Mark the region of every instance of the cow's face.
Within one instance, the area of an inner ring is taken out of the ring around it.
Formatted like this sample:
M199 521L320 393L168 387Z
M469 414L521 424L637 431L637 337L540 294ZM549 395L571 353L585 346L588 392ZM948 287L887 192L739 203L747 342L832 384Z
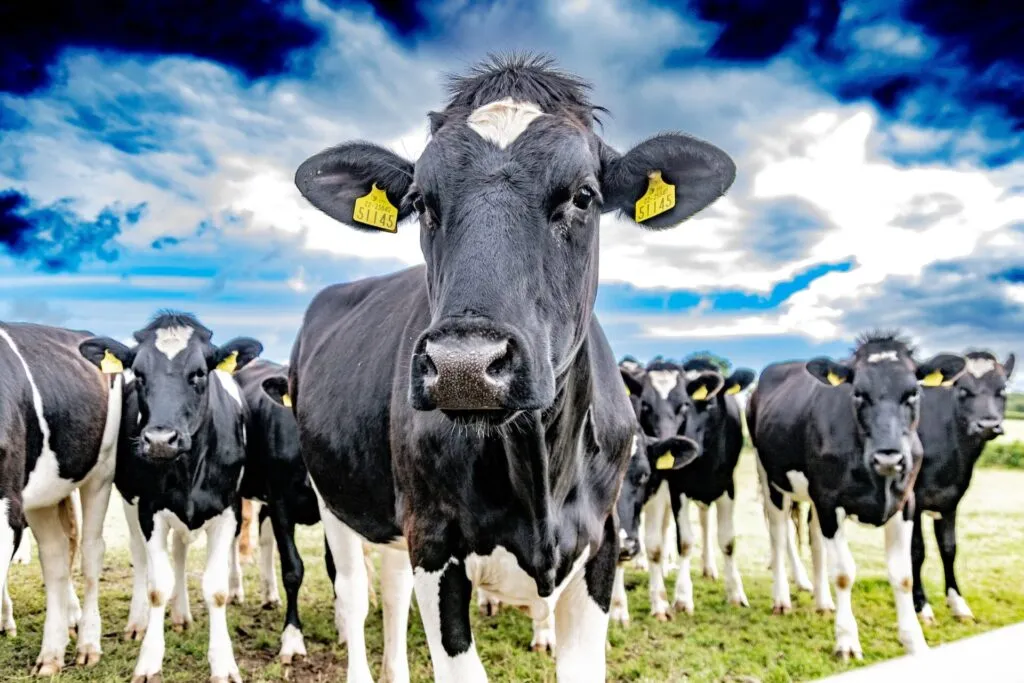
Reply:
M688 380L687 394L691 397L691 404L686 413L686 418L681 433L703 445L705 434L721 429L726 416L726 396L735 394L749 386L756 376L752 370L742 368L736 370L727 378L722 377L716 370L696 369L684 364L684 372ZM712 387L710 393L705 387ZM719 388L715 388L716 381ZM702 378L708 379L702 382Z
M619 518L620 562L632 559L638 553L640 536L639 519L643 507L654 491L650 484L654 480L661 481L655 475L661 471L681 469L695 460L699 452L698 444L690 439L678 436L659 441L649 438L638 428L634 435L630 460L617 502L617 513Z
M418 216L422 252L426 263L430 324L416 341L410 365L410 404L417 410L440 409L451 417L495 423L518 411L544 409L554 402L557 378L567 372L588 331L597 287L600 214L619 209L634 217L635 203L647 192L650 174L658 172L674 186L675 207L642 222L646 228L671 228L718 197L732 181L735 166L718 148L682 135L660 135L619 156L595 134L590 106L582 107L576 93L578 83L543 67L518 65L493 67L462 81L451 104L442 112L431 114L431 139L415 165L385 150L363 143L346 144L323 152L306 161L295 174L298 187L314 205L340 221L361 228L356 200L377 187L398 210L397 217Z
M989 441L1003 433L1002 423L1005 415L1006 401L1006 385L1012 375L1015 363L1015 356L1011 353L1002 365L990 354L982 352L966 354L966 370L957 380L954 388L957 398L957 414L962 428L970 436Z
M137 346L130 348L108 338L93 338L80 343L80 350L86 358L100 366L108 352L126 368L131 369L135 384L140 415L139 436L136 446L138 455L156 461L174 460L191 449L193 436L198 430L207 409L209 382L216 381L211 375L221 363L228 363L231 371L239 369L262 353L262 345L254 339L239 338L219 347L210 342L211 332L190 317L174 317L163 320L159 318L150 326L135 333Z
M807 362L807 370L821 382L839 390L847 386L852 387L852 409L863 440L864 465L879 476L896 481L902 489L916 469L921 457L920 448L913 448L917 442L916 431L919 419L919 383L951 381L964 370L964 358L942 353L923 363L916 363L904 345L888 343L868 344L859 348L852 360L841 364L823 357Z

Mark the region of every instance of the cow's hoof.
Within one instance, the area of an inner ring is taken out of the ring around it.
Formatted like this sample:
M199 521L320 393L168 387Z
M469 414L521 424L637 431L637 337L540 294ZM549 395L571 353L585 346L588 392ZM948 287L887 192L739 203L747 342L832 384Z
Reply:
M772 615L787 615L792 612L792 604L777 602L773 607Z
M973 624L976 620L972 613L965 615L955 615L954 617L957 622L965 624Z
M76 659L76 666L80 666L90 667L99 663L101 659L101 652L98 646L94 645L82 645L78 651Z
M245 601L245 595L243 591L234 591L230 596L229 603L235 605L243 605Z
M835 605L819 605L821 606L816 606L815 610L817 614L822 615L829 616L835 612Z
M736 607L749 607L749 602L746 596L741 594L742 595L738 595L732 596L728 599L728 605Z
M531 651L535 653L551 653L552 651L550 644L544 643L538 643L531 646Z
M264 601L261 607L263 610L270 611L275 610L279 608L281 604L281 600L279 599L272 599L268 601Z
M695 609L693 604L680 600L676 600L673 605L673 610L677 613L684 613L688 615L693 615Z
M47 657L47 658L38 660L35 666L33 672L37 677L51 677L60 673L63 668L63 661L57 658Z
M660 622L667 622L671 621L671 614L667 612L660 612L653 615L656 620Z
M77 640L78 632L77 626L70 626L68 632L69 638L73 640Z
M703 578L713 581L717 581L719 579L717 569L704 567L703 572Z
M182 617L178 616L173 616L171 625L173 630L178 633L183 633L189 630L193 624L193 620L191 616Z
M147 627L136 624L129 624L124 631L124 641L140 641L144 636L146 628Z
M17 630L16 625L12 623L1 628L0 629L0 635L9 638L13 638L17 636Z
M131 683L162 683L162 675L160 671L152 674L136 675L131 679Z
M863 654L859 643L854 642L841 642L837 644L834 650L834 656L838 659L844 662L848 662L852 659L857 660L863 660Z

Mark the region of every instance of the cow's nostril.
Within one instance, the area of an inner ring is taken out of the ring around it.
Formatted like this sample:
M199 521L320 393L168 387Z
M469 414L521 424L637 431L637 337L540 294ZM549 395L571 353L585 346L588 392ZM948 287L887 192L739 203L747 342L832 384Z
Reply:
M513 358L513 350L511 342L506 343L504 352L499 355L490 363L486 369L487 375L492 378L499 378L507 373L511 370Z

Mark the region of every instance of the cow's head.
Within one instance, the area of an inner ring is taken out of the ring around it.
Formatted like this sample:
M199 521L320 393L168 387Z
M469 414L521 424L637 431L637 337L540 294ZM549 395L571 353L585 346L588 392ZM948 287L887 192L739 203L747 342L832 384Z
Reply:
M738 368L727 377L720 376L718 366L703 358L694 358L685 362L682 367L685 378L691 382L703 376L721 379L720 389L706 394L701 390L690 393L692 406L687 412L682 433L703 445L705 433L722 428L726 415L726 397L736 394L745 389L755 380L756 374L750 369Z
M982 351L974 351L966 354L966 371L955 381L955 389L957 396L957 413L961 428L970 436L989 441L1003 433L1002 423L1005 415L1006 403L1006 385L1012 375L1015 363L1015 356L1011 353L1001 365L993 354Z
M686 437L675 436L659 441L649 438L638 427L633 439L631 456L626 474L622 484L617 502L617 512L619 519L620 561L632 559L639 550L639 519L643 506L654 492L654 483L660 483L659 473L668 470L678 470L688 465L698 457L699 448L697 443Z
M640 420L641 410L641 402L640 393L645 373L644 368L636 360L631 357L627 356L619 363L619 369L632 407L637 420Z
M392 231L396 222L414 214L419 220L421 249L425 259L430 324L415 343L410 365L410 402L417 411L438 409L458 418L502 421L516 411L548 408L556 398L556 378L566 373L587 335L598 282L599 225L601 214L617 210L651 230L676 226L720 197L733 182L736 168L727 154L710 144L682 134L658 134L620 156L596 134L587 84L554 68L545 59L514 57L495 59L450 82L451 99L443 111L430 113L430 141L415 164L369 142L351 142L323 151L301 164L294 180L310 203L334 218L355 228L380 227Z
M692 373L688 376L678 364L662 360L652 360L639 377L620 371L630 393L639 396L639 420L644 433L651 437L662 439L681 433L700 444L703 437L700 423L690 419L695 412L695 401L707 401L716 396L723 386L723 379L719 373L710 371Z
M940 354L925 362L917 362L908 343L897 335L877 333L865 336L859 342L851 359L840 363L828 358L816 358L806 364L807 370L822 383L841 391L852 387L852 406L863 441L865 465L881 477L906 483L919 462L920 449L913 449L919 417L919 384L940 383L954 380L964 370L965 362L959 355Z
M85 340L78 346L82 355L102 369L114 366L132 370L136 388L140 417L137 454L153 460L166 461L175 459L191 449L193 436L202 424L208 404L208 388L215 371L233 372L243 367L262 352L262 345L254 339L237 338L220 347L211 343L212 332L202 325L191 315L170 312L160 314L146 327L134 333L137 345L130 348L110 338L98 337Z

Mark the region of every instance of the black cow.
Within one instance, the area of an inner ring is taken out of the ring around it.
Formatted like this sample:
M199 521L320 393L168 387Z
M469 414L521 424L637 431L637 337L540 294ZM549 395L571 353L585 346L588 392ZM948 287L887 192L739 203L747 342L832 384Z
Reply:
M426 266L328 288L311 302L291 357L290 382L305 457L337 567L336 594L346 630L349 681L370 679L363 630L367 609L361 537L384 548L385 679L408 677L404 645L410 582L414 584L437 681L485 680L468 617L473 583L512 604L529 604L538 613L556 612L558 678L603 680L608 611L619 544L613 509L629 457L634 421L610 348L592 312L597 288L599 219L602 212L622 209L651 229L673 227L712 202L732 183L735 168L727 155L709 144L679 134L657 135L620 157L595 134L585 84L539 58L497 58L452 81L450 103L431 117L431 140L415 164L368 143L352 143L326 150L305 162L296 173L297 186L316 207L354 228L369 222L391 231L396 221L416 212Z
M856 568L842 528L845 517L885 529L889 579L894 591L900 640L910 654L928 649L913 610L910 548L914 513L913 486L923 457L917 431L920 395L918 381L937 373L943 379L954 379L965 367L960 356L940 354L925 362L915 360L909 344L896 334L872 333L860 338L851 358L840 363L827 358L772 364L764 370L747 407L748 429L758 454L765 497L770 498L769 511L772 527L774 612L783 614L791 610L789 585L785 575L785 550L790 507L793 500L811 500L815 511L811 523L814 594L819 611L835 610L836 654L843 658L863 656L850 598ZM826 553L839 609L834 607L825 577Z
M14 635L13 609L5 586L9 565L27 522L36 538L46 594L46 611L41 649L34 670L37 675L49 677L62 670L70 629L77 629L77 664L90 666L101 660L101 619L98 604L99 581L105 548L102 531L113 480L123 386L119 374L104 375L80 356L76 346L91 333L32 324L0 323L0 583L4 589L0 632ZM79 604L71 579L71 565L78 533L73 502L75 491L80 491L82 570L85 580L84 605Z
M917 510L912 541L914 606L923 622L934 622L934 614L927 600L921 580L921 569L925 556L921 524L921 512L934 517L934 530L944 568L947 605L955 619L972 620L973 614L961 594L954 571L956 551L956 509L968 489L975 464L987 442L1001 434L1006 405L1006 385L1013 372L1016 358L1011 353L1002 365L992 353L977 351L966 353L966 370L951 387L940 385L924 389L921 402L921 419L918 430L924 451L924 460L915 487Z
M115 484L123 500L131 538L132 563L135 579L126 636L132 639L145 632L132 683L160 680L164 650L164 612L170 598L172 625L183 630L192 623L186 580L187 549L199 531L207 532L207 561L202 584L210 621L209 656L212 682L240 681L226 620L226 603L242 601L241 571L237 561L237 537L240 521L240 487L246 459L245 446L246 409L238 386L230 374L256 358L263 349L258 341L241 337L219 347L211 342L212 333L191 315L166 311L155 316L149 325L133 334L138 345L130 348L110 338L91 338L80 343L81 354L98 366L110 355L132 372L125 391ZM173 537L173 568L166 545L169 532Z

